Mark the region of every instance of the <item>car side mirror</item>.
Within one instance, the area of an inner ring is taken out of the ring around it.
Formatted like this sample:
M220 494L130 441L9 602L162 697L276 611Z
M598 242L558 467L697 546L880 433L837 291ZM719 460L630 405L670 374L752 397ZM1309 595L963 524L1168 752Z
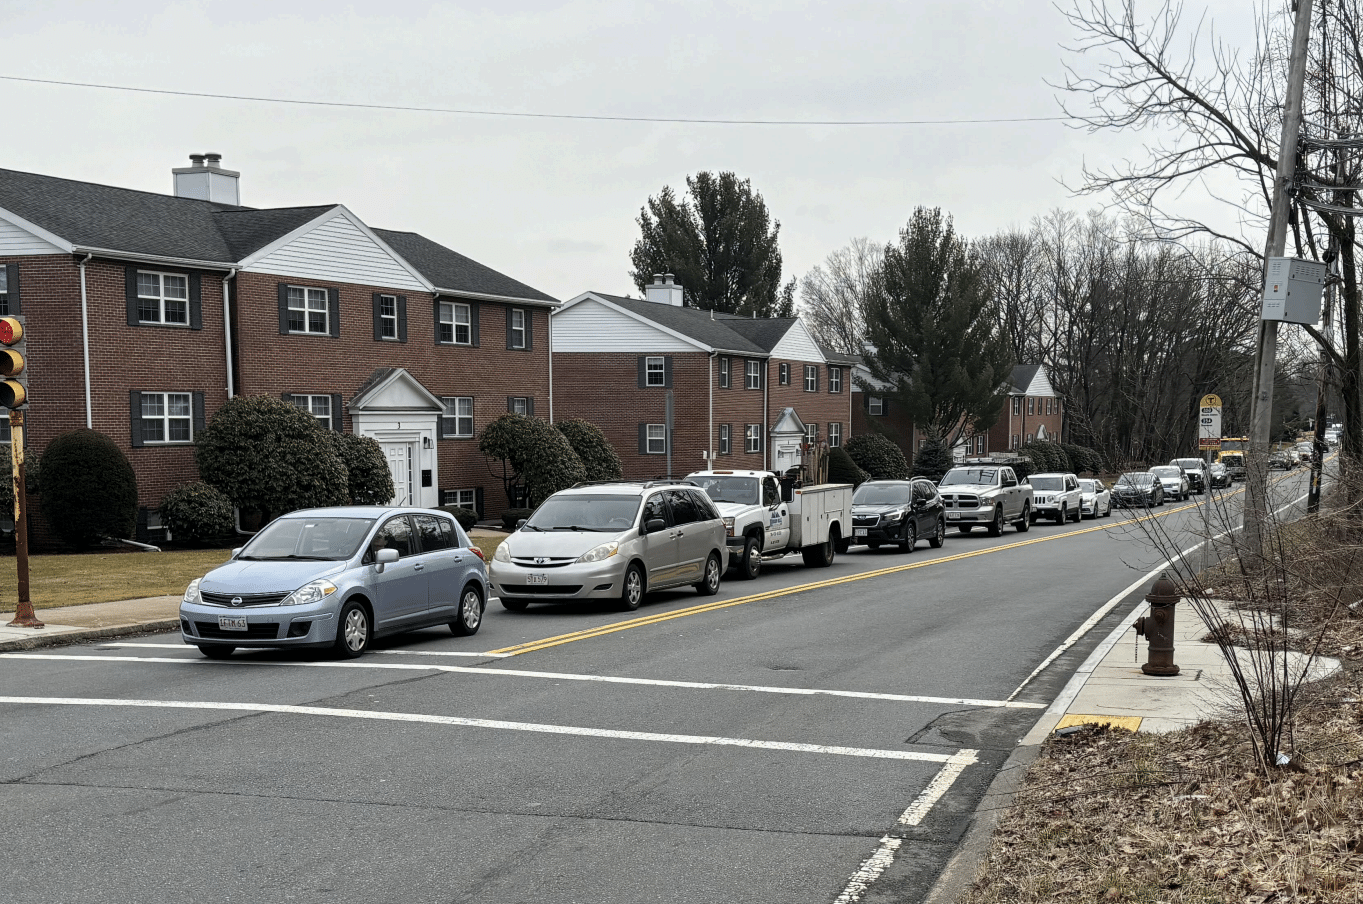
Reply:
M666 523L664 519L659 518L649 519L645 526L645 533L659 532L666 529Z
M376 563L382 565L389 564L395 562L399 559L399 550L389 547L378 549L375 559Z
M522 518L517 521L516 528L518 530L526 525L528 519Z
M240 555L244 548L245 547L238 547L231 550L230 559L236 559Z

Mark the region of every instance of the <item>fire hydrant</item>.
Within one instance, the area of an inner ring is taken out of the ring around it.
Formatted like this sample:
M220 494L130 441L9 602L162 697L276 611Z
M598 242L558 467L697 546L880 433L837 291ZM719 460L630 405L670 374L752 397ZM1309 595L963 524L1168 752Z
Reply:
M1147 675L1169 677L1179 674L1179 666L1173 662L1174 643L1175 607L1179 599L1175 584L1162 574L1145 598L1150 607L1150 614L1137 619L1133 626L1138 636L1145 636L1148 640L1148 660L1140 669Z

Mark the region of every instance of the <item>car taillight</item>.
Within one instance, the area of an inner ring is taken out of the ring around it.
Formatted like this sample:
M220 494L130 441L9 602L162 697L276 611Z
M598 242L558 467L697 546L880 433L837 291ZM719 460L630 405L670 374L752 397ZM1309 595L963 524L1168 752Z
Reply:
M482 560L486 561L486 557L481 549L475 546L469 548L471 552L477 555Z

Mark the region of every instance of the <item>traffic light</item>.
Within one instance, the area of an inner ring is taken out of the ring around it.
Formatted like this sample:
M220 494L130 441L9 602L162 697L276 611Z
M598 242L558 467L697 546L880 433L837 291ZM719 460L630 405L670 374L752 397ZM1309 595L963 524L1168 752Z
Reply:
M0 352L0 405L10 409L20 408L26 404L26 387L27 383L23 316L5 316L0 318L0 342L4 347Z

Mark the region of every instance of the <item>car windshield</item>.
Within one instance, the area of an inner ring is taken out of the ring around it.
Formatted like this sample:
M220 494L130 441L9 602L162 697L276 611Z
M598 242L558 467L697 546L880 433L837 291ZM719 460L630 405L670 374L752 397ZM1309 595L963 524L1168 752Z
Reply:
M863 483L853 494L852 501L853 505L901 505L906 503L910 500L911 489L908 484L877 484Z
M1093 494L1097 492L1094 480L1080 480L1079 485L1082 493L1087 494Z
M1187 470L1199 470L1205 466L1201 459L1177 459L1172 464Z
M1226 466L1238 466L1242 464L1242 456L1238 455L1228 455L1222 456L1221 463Z
M1123 486L1142 487L1150 485L1155 479L1154 475L1150 473L1127 473L1122 475L1118 481L1118 486Z
M285 517L277 519L258 532L244 548L238 558L246 560L269 560L292 559L315 560L347 560L356 553L375 522L369 518L335 517Z
M1028 482L1035 490L1052 491L1060 491L1064 489L1064 477L1038 476L1032 476Z
M998 472L996 468L958 468L950 471L945 475L938 486L971 485L991 485L995 484Z
M1163 478L1176 478L1181 476L1181 469L1171 466L1164 466L1162 467L1156 467L1151 469L1151 473Z
M613 532L624 531L633 526L641 497L633 494L573 494L552 496L542 504L527 521L525 529L533 531L570 531Z
M761 489L760 479L755 477L723 476L692 476L687 480L700 486L715 503L724 502L751 505L759 505Z

